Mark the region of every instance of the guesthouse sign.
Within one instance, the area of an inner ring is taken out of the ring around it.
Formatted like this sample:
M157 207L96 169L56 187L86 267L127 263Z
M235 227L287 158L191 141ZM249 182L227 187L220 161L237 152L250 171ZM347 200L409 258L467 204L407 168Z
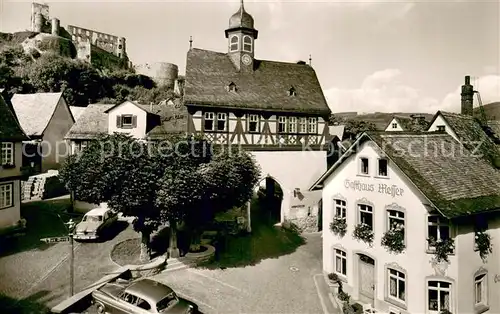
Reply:
M372 183L366 183L359 180L354 180L345 179L344 184L345 188L350 189L357 191L370 192L375 192L380 194L384 194L392 196L393 198L397 196L403 196L404 189L393 184L392 185L388 184L380 183L376 184Z

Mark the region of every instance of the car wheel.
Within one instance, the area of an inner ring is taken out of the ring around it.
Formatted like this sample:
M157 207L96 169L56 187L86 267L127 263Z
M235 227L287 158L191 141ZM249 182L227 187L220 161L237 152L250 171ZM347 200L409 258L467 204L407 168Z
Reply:
M100 314L105 314L106 312L105 306L101 303L97 303L97 313Z

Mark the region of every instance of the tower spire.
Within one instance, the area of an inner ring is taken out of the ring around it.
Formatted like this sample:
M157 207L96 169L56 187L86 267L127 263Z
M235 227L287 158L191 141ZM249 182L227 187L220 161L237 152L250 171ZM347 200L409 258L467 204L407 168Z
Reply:
M310 53L309 58L309 65L312 66L312 57Z
M190 49L192 49L192 45L193 39L192 41L192 36L190 36L190 40L189 41L190 45Z
M240 6L243 11L244 9L244 0L240 0Z

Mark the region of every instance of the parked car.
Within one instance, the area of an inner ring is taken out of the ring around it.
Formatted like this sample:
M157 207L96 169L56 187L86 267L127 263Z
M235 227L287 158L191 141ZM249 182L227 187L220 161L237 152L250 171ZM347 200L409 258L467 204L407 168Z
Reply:
M179 298L171 288L159 282L147 278L140 279L131 283L126 280L123 284L119 281L112 283L108 283L93 292L92 293L99 314L110 313L145 314L157 313L174 314L190 314L199 313L198 306L194 303L183 298Z
M118 215L110 209L105 207L99 207L91 210L85 214L82 220L75 228L73 238L77 240L94 240L102 237L104 233L110 229L114 225L118 218Z

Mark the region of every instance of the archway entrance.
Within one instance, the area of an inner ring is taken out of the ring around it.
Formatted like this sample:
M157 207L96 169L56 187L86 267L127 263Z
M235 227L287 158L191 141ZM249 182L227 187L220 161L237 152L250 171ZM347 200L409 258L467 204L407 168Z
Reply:
M255 217L271 224L275 224L281 222L281 207L283 199L283 192L281 186L271 177L267 177L263 180L262 180L258 187L257 193L258 211L254 214L258 214L259 217Z

